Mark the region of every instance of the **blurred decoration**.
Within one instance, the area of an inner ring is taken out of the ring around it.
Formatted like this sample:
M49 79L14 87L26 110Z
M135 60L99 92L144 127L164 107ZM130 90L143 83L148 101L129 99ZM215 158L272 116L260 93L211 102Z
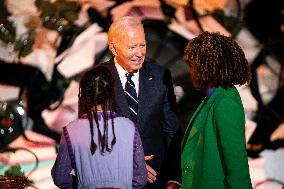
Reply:
M245 9L245 15L244 19L249 30L261 43L266 44L276 40L284 40L284 0L272 0L268 1L262 0L252 0ZM284 55L283 54L283 49L280 54Z
M57 49L57 53L55 54L59 55L72 45L77 36L81 33L86 29L85 27L81 27L76 25L73 25L65 29L61 32L61 41Z
M124 16L134 16L140 18L141 20L145 19L160 20L164 20L164 16L162 12L160 0L136 0L134 1L128 1L124 3L113 8L110 12L112 16L112 20L114 21Z
M11 188L18 189L23 189L30 185L29 183L30 183L26 177L18 176L6 176L0 175L0 185L1 189L13 189Z
M33 186L33 182L27 178L31 173L37 169L39 161L37 157L31 150L24 148L10 148L8 144L17 139L20 135L24 135L24 129L23 127L26 114L24 107L22 103L17 101L10 101L8 102L0 101L0 153L12 152L14 153L18 150L23 150L27 151L32 154L35 158L35 165L31 171L26 176L20 165L18 164L10 166L4 173L4 175L0 175L0 189L11 188L24 188L27 186ZM6 164L5 163L4 159L2 159L2 163Z
M0 60L0 69L5 72L0 77L0 82L7 85L18 86L24 91L27 109L27 114L34 122L33 130L48 136L58 141L60 140L60 134L49 129L45 124L41 117L41 113L44 109L53 110L57 108L63 101L65 89L68 87L70 81L58 72L57 67L60 62L55 63L54 58L71 46L77 36L85 30L87 26L83 23L82 25L77 25L76 21L78 18L81 7L78 1L58 0L53 1L39 0L25 0L20 2L13 0L0 1L0 22L0 43L1 47L7 47L8 51L7 55L8 59L6 60L4 55ZM1 141L3 138L3 146L8 144L17 137L21 133L14 132L9 135L6 131L5 138L1 136ZM22 128L21 124L16 127ZM29 61L36 61L34 63Z
M0 152L3 153L15 153L18 151L25 151L29 153L33 156L35 161L33 161L34 165L30 171L26 173L22 170L20 164L18 163L13 163L4 173L5 176L17 176L28 177L37 169L39 164L39 160L36 154L31 150L24 147L5 147L7 148L0 149ZM5 163L5 159L3 162ZM24 159L24 157L21 158Z
M34 32L32 28L28 33L19 36L17 36L16 31L16 26L15 22L8 18L12 15L8 12L8 11L5 5L5 1L1 1L0 4L0 40L5 43L11 46L14 45L14 52L18 54L19 58L21 56L25 56L28 54L32 51L32 46L34 42Z
M205 0L189 0L189 7L192 13L192 16L195 20L201 31L207 30L205 25L211 25L207 23L207 24L204 25L201 21L202 17L211 16L221 25L231 34L230 36L234 38L238 35L243 26L241 14L241 5L240 0L236 0L232 1L224 0L219 1L209 0L203 1Z
M65 89L68 87L70 80L64 77L58 72L56 66L53 72L51 81L49 83L41 71L35 67L29 65L19 64L13 64L4 62L0 60L0 69L5 70L5 74L0 74L0 82L7 85L18 86L20 87L22 92L24 91L26 103L27 112L27 116L33 120L34 125L33 130L39 133L41 133L54 139L58 141L60 140L60 134L50 130L45 124L41 116L41 112L45 109L54 110L62 103L64 96ZM16 138L19 133L15 133L15 135L3 135L8 138L3 141L3 145L8 144L12 140ZM16 128L21 129L22 125L20 123L16 125ZM23 96L19 96L20 100ZM11 109L14 110L15 108Z
M248 29L259 42L262 46L260 51L251 64L252 78L250 85L251 92L258 103L258 109L254 118L257 125L256 129L250 139L249 144L253 147L249 149L248 153L254 156L258 155L263 149L276 149L284 146L284 140L282 139L271 141L271 136L283 122L284 118L284 110L283 112L284 102L283 98L284 92L284 28L283 30L284 22L284 0L273 0L269 1L259 0L253 0L245 7L245 18L244 16L245 23ZM274 82L268 85L276 87L268 92L273 93L273 95L267 100L263 94L263 90L260 86L259 74L260 70L264 70L265 67L267 70L265 74L272 73L271 75L275 77Z
M25 56L31 52L32 52L32 46L34 42L34 28L33 28L29 31L26 33L19 36L17 36L16 29L16 23L9 18L12 16L9 12L6 7L5 1L1 1L0 4L0 40L10 46L13 46L14 50L14 52L18 54L18 57L23 56Z
M15 165L13 166L12 166L4 172L4 175L7 176L24 176L24 171L22 170L20 165Z
M162 0L163 2L173 7L177 8L179 6L184 6L188 5L189 1L190 0Z
M217 0L219 1L213 0L190 0L195 9L198 13L198 14L203 15L209 12L212 12L216 10L220 10L224 9L227 2L227 0Z
M5 3L5 1L0 1L0 40L4 42L5 43L14 43L16 39L16 27L14 23L8 19L11 15L6 8Z
M18 58L25 57L33 51L33 47L36 39L39 34L41 27L56 31L61 36L68 36L71 30L72 34L82 32L84 27L83 25L82 27L76 26L75 22L78 18L78 13L80 10L80 5L78 2L65 0L58 0L51 2L43 0L36 0L35 5L37 9L39 17L36 15L31 15L24 23L25 28L28 30L18 36L16 30L17 32L16 23L10 17L14 15L9 12L6 6L7 1L0 1L0 40L4 43L10 46L13 46L13 51L17 56Z
M252 93L258 102L259 106L265 106L259 92L256 69L262 65L266 65L270 70L278 76L278 91L283 86L284 64L284 32L283 28L284 24L284 1L280 0L273 0L269 1L259 0L254 0L249 3L245 9L245 23L249 30L254 36L262 45L262 49L261 50L252 63L252 81L250 85ZM280 66L276 73L267 62L267 58L267 57L274 57ZM261 12L267 14L258 14Z
M27 187L38 188L35 186L33 181L28 179L28 176L25 176L25 174L20 165L15 165L11 166L5 171L4 175L0 175L0 188L3 189L23 189ZM38 164L38 160L36 163L36 168Z
M42 25L47 28L58 31L60 33L72 26L75 21L78 17L78 13L80 9L80 6L78 2L74 1L61 0L57 0L53 2L51 2L44 0L36 0L35 3L40 12L40 17L42 21Z
M159 1L161 2L161 8L163 13L166 17L166 21L167 19L169 23L171 19L175 17L176 8L171 4L163 0Z
M239 33L244 26L244 24L241 18L239 17L234 16L226 15L224 10L220 9L218 10L214 10L211 14L213 17L231 33L231 37L234 38L236 38Z
M94 8L91 7L87 9L87 11L89 18L92 23L98 23L99 26L103 28L103 31L107 32L109 27L110 26L112 22L112 18L110 14L104 15Z
M25 34L20 36L16 41L14 45L14 52L18 52L18 57L24 57L30 53L32 52L33 45L35 40L35 35L34 31L30 31Z
M6 102L0 101L0 149L7 148L8 144L14 140L23 133L23 119L25 112L24 108L22 104L17 102Z

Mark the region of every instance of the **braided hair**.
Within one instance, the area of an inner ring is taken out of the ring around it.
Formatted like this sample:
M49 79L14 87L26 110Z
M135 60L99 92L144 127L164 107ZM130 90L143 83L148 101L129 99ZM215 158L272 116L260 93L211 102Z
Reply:
M203 32L195 38L189 41L184 53L184 58L189 64L192 79L193 83L196 88L208 87L209 84L216 86L229 87L233 85L242 85L250 82L251 76L250 68L248 62L242 49L231 37L227 37L218 33Z
M100 149L101 154L104 154L106 151L111 153L113 145L116 143L116 138L114 130L114 113L116 109L115 105L114 88L114 79L109 71L106 67L102 66L96 66L85 73L82 77L80 81L79 92L79 102L78 106L79 112L79 117L85 114L87 115L90 125L91 138L90 149L92 155L96 152L97 146L94 141L94 119L96 124L98 133L98 145ZM104 124L103 127L103 134L99 128L97 109L98 104L102 107L102 115ZM108 142L108 119L111 118L113 138L111 142L111 147L109 147ZM110 114L107 112L110 111Z

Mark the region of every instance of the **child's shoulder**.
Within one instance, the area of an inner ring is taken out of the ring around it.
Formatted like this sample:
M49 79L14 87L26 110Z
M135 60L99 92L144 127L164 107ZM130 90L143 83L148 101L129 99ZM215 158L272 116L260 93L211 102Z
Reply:
M123 123L125 124L123 125L129 125L134 126L133 120L132 122L129 118L128 118L120 116L121 117L116 117L115 120L116 121Z
M87 125L89 124L89 120L86 118L78 118L72 121L67 124L66 128L71 129L71 128L82 127L83 125Z

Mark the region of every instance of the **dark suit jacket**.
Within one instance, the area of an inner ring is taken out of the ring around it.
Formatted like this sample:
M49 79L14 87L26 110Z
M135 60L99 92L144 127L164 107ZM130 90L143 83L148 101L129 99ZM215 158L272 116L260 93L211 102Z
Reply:
M136 125L140 133L144 149L145 155L154 155L153 161L147 162L158 174L157 180L150 188L159 188L163 185L158 183L161 182L160 171L162 167L166 152L172 139L179 128L179 121L174 111L175 107L175 96L174 96L172 80L170 71L156 64L145 61L142 67L139 71L139 83L138 106L138 116ZM112 73L115 79L115 96L117 107L117 113L123 116L131 119L130 112L119 76L114 63L113 59L109 60L111 61L101 64L107 67ZM179 168L179 163L177 160L177 166ZM180 146L176 147L180 149ZM168 172L174 172L173 170Z

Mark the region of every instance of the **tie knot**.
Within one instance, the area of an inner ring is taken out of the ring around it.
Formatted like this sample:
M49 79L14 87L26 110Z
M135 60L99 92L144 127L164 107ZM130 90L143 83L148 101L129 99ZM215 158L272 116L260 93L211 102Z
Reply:
M126 75L127 80L130 80L132 78L133 74L132 72L124 74Z

